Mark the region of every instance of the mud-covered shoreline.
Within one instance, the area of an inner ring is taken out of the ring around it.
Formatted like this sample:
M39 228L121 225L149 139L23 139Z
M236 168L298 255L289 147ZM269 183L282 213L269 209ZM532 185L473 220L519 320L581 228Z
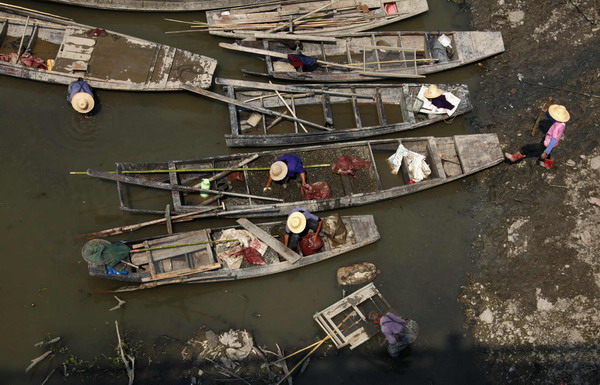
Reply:
M469 0L474 30L498 30L502 32L506 50L503 54L484 62L480 89L474 96L478 115L470 122L472 130L480 132L497 132L506 151L516 152L521 145L541 140L541 132L533 139L529 133L540 108L548 97L568 108L571 114L563 140L553 152L555 162L550 171L540 167L534 159L527 159L515 165L504 164L477 176L475 186L479 199L474 211L482 230L473 246L473 253L481 268L480 273L471 277L461 296L469 326L477 342L484 350L491 382L521 384L597 384L600 374L600 209L591 198L600 197L599 96L594 96L600 89L600 16L594 0L541 1Z

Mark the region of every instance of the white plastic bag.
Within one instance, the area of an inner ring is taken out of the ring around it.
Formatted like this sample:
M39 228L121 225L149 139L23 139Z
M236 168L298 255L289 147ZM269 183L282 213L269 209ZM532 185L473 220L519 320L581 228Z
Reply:
M403 158L405 158L408 168L409 177L412 181L417 182L427 178L431 174L431 170L425 160L425 156L407 149L401 144L400 144L395 154L389 157L387 161L391 169L392 174L397 175L401 167Z

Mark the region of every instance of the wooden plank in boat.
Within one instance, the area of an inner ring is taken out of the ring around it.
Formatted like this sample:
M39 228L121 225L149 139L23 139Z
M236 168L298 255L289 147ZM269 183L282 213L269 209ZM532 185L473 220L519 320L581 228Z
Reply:
M283 244L268 233L254 224L245 218L241 218L236 221L247 230L254 235L260 240L276 251L279 254L288 261L292 263L296 263L301 257L301 256L289 248L283 245Z
M434 175L432 176L442 178L446 178L446 176L442 162L440 158L438 149L434 138L430 137L428 140L429 148L429 152L431 160L432 171Z
M97 42L93 39L81 37L69 35L64 38L64 44L76 47L78 47L78 49L84 49L94 47L96 43Z
M149 282L159 280L172 278L189 276L190 275L218 269L223 266L219 263L213 263L215 264L206 265L195 268L190 268L186 269L176 270L164 273L159 273L152 277L142 279L142 282Z
M210 244L202 244L200 245L194 245L170 248L159 250L155 250L148 252L134 254L131 259L133 264L140 265L149 262L148 254L152 253L152 260L156 262L175 257L180 256L186 253L199 252L206 248L207 246L210 247ZM149 241L148 242L148 248L156 247L166 245L183 244L188 243L205 242L210 240L206 230L202 230L189 233L185 233Z
M498 158L502 159L502 154L499 148L500 148L497 136L493 135L479 135L475 136L463 135L454 136L456 150L458 155L464 172L468 173L481 168L482 165L494 163Z

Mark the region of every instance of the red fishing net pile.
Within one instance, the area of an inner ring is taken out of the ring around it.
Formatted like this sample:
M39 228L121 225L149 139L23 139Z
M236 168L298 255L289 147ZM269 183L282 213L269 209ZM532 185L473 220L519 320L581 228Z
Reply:
M360 159L361 158L353 157L341 156L332 166L332 171L337 174L344 175L354 175L356 171L366 168L368 168L371 166L371 162Z
M300 242L300 247L304 256L308 256L313 254L319 251L323 247L324 243L322 239L317 236L313 241L313 234L308 234L302 238Z
M316 200L330 198L331 196L331 187L327 182L322 181L316 182L310 185L310 189L301 186L301 191L303 200Z
M254 248L250 247L247 247L242 249L236 254L238 255L242 255L246 262L252 265L265 265L265 262L263 258L259 252Z

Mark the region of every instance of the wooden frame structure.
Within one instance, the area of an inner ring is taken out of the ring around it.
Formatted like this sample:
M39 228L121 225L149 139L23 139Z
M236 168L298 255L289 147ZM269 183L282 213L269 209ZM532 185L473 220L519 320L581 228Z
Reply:
M370 283L325 309L316 313L313 318L331 339L338 349L348 346L353 349L367 341L375 335L380 332L380 327L369 320L369 312L374 311L384 314L391 310L392 308L388 301L382 296L373 283Z

